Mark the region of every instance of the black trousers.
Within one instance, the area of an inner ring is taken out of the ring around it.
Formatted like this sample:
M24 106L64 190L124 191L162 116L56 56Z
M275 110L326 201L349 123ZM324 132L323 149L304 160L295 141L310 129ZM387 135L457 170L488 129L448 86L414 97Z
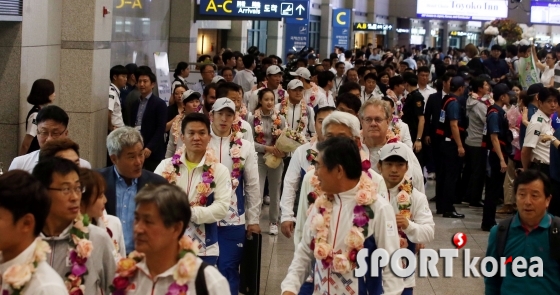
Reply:
M442 195L438 194L436 207L440 209L440 212L447 213L456 211L453 204L456 193L457 182L459 179L461 171L463 159L458 154L458 148L454 141L443 141L440 145L440 152L442 170L440 174L443 177L438 176L437 182L443 182Z
M465 160L466 161L465 168L463 176L467 179L465 189L465 198L463 199L473 205L478 204L481 200L486 178L486 167L488 155L488 151L486 148L478 147L474 147L466 145L465 147L467 156Z
M496 153L494 152L490 152L488 159L491 171L490 172L490 176L486 183L485 200L483 209L483 213L482 226L492 226L496 224L496 220L495 220L497 204L499 198L503 197L504 193L503 189L503 185L506 174L501 172L500 161ZM507 164L508 159L506 156L505 160Z
M442 212L442 208L440 208L441 203L437 201L439 198L443 197L444 174L443 167L444 162L440 152L441 146L441 140L438 140L439 136L432 136L433 139L431 144L435 169L436 177L437 177L436 182L435 188L436 208L437 211Z

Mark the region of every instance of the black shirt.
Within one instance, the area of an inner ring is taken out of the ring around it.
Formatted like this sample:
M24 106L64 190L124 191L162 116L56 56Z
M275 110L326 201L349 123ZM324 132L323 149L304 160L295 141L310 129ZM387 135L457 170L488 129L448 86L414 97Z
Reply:
M402 121L408 125L410 132L412 140L416 142L419 120L418 116L424 116L424 98L417 88L416 90L409 93L404 103L403 109Z

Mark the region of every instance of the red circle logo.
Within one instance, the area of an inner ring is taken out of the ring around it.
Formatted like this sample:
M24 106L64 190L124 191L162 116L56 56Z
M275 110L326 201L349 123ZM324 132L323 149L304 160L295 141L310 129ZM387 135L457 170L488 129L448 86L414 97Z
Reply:
M462 232L458 232L453 236L452 241L453 245L459 249L463 248L466 244L467 242L467 238L466 234Z

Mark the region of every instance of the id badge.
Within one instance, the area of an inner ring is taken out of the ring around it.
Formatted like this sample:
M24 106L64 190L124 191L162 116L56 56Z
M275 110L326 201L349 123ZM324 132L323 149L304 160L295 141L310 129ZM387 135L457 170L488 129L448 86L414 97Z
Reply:
M485 135L487 135L487 124L485 124L484 127L482 134Z
M439 122L444 123L445 121L446 114L445 110L441 110L440 115Z

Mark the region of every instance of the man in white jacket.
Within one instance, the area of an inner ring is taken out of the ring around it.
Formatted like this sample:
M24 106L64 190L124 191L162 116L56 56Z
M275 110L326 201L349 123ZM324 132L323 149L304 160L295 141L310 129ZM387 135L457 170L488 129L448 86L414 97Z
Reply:
M191 204L192 218L186 229L185 234L195 241L199 242L201 247L198 256L211 265L216 265L219 254L217 222L225 218L231 201L232 185L228 168L221 164L215 155L213 150L207 147L211 139L210 130L210 121L208 117L199 113L191 113L183 119L181 128L182 132L183 149L178 150L174 156L164 160L159 164L154 173L162 176L170 182L185 190Z
M245 240L245 224L247 224L247 235L254 233L260 233L259 220L261 205L258 170L253 143L242 138L241 128L238 124L240 119L235 110L235 103L227 97L217 99L212 111L211 138L209 146L215 151L220 163L228 168L232 184L231 199L228 212L225 218L218 222L218 241L222 251L218 260L218 269L228 280L232 295L238 293L239 287L239 268L243 253L243 244Z
M390 255L399 249L399 239L396 229L396 221L393 209L386 199L376 193L375 185L366 173L361 170L362 164L359 150L354 140L347 137L334 137L326 140L318 145L319 152L316 162L314 185L316 196L315 203L306 222L302 240L296 250L287 275L281 286L283 295L296 295L309 271L310 264L315 260L314 275L315 293L335 295L350 294L370 294L400 295L404 287L403 280L395 276L388 267L382 268L382 277L372 277L370 269L363 278L355 278L353 270L356 265L352 251L364 248L370 253L379 248L385 249ZM367 217L366 220L357 221L355 214L356 209L373 211L373 218ZM359 206L357 199L364 201ZM349 249L350 244L356 245Z
M380 150L380 160L377 166L385 181L389 194L388 199L396 214L396 219L402 241L402 245L414 252L424 247L424 244L431 242L434 238L434 224L432 213L429 207L426 195L422 193L413 186L409 176L407 176L408 164L409 158L406 145L400 142L387 144ZM415 284L415 274L404 279L405 288L403 295L411 295Z

